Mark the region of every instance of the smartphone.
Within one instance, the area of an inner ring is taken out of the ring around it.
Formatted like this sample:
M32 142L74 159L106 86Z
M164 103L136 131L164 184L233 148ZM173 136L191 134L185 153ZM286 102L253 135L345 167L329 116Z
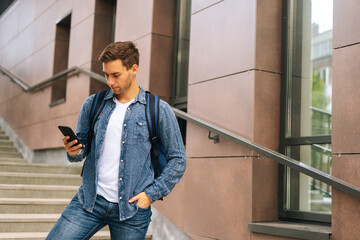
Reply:
M66 126L58 126L59 130L63 133L64 136L68 136L71 138L67 140L69 141L67 142L70 142L76 139L78 142L72 146L75 146L81 143L80 142L80 141L76 135L70 127ZM82 145L81 149L84 148Z

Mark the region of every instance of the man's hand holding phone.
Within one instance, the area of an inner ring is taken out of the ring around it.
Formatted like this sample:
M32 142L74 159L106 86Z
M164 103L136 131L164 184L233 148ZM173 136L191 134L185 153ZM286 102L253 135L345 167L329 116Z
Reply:
M70 137L68 136L63 137L64 147L66 151L69 155L74 156L78 153L84 148L82 144L77 144L78 142L78 140L76 139L72 141L69 142Z
M65 137L63 139L64 147L66 151L69 155L74 156L80 152L84 147L79 141L79 140L76 135L70 127L64 126L58 126L59 130L62 132Z

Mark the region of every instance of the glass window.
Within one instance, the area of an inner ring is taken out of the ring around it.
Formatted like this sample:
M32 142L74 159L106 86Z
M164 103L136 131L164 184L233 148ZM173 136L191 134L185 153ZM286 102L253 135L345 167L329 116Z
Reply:
M188 82L189 51L190 35L191 6L191 0L177 0L176 32L175 41L175 51L173 84L172 105L177 108L183 111L187 111ZM178 121L182 135L184 143L186 144L186 121L182 119L178 118Z
M55 47L54 59L53 72L54 75L58 73L68 69L68 62L70 41L71 23L71 14L69 14L59 22L58 22L56 26ZM66 101L67 76L65 75L55 80L52 84L51 101L50 106L55 106Z
M287 91L283 98L284 103L284 129L282 133L283 142L282 151L288 156L327 173L331 173L331 126L332 62L332 33L333 11L333 0L285 0L286 12L286 25L285 42L283 60L283 86ZM281 172L283 181L282 190L280 215L284 217L297 218L306 220L330 222L331 206L331 187L296 171L282 167Z
M190 30L191 10L191 0L186 0L182 1L178 0L177 3L177 15L175 52L174 86L173 95L173 105L179 109L186 110L187 106L188 75L189 55Z

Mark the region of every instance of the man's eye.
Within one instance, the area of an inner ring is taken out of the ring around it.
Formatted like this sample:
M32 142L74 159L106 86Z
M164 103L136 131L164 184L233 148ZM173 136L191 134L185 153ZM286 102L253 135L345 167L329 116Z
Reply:
M120 76L118 75L112 75L116 78L118 78Z

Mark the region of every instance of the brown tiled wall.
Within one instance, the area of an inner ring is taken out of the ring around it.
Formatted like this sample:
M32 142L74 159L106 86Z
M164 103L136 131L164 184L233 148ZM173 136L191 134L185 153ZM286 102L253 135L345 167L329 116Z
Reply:
M192 0L192 7L189 70L188 109L190 114L251 140L276 150L278 149L280 109L281 21L282 1L247 1L228 0L222 1L208 1ZM252 239L252 235L248 230L248 223L255 221L277 220L277 184L278 165L271 160L263 158L245 148L220 137L220 142L216 144L208 138L208 131L189 123L187 129L187 147L188 165L181 187L176 186L172 196L155 205L167 217L174 222L194 239L200 240L211 239ZM169 209L172 200L185 212L177 214ZM253 235L259 239L266 239ZM268 239L282 239L274 237ZM175 200L175 196L181 198Z
M358 11L360 7L360 2L355 0L350 0L345 3L340 0L334 0L333 55L333 82L332 115L332 150L333 154L332 163L332 174L337 177L360 187L359 175L360 163L360 131L358 126L360 121L359 107L360 97L359 64L360 44L360 36L359 32L355 30L358 26L360 22ZM332 232L334 240L347 239L357 239L360 234L360 228L358 227L360 220L360 200L343 192L333 188L332 207Z
M32 1L18 0L0 19L0 64L16 75L23 79L27 85L32 86L52 76L54 56L56 22L72 12L69 61L69 66L80 66L89 69L91 52L94 8L94 1L70 1L66 0L56 1L45 1L35 5ZM67 85L66 103L49 108L51 100L51 88L49 87L34 93L25 93L17 86L1 74L0 79L1 83L0 94L1 98L0 105L0 115L17 133L32 150L62 147L61 134L57 129L57 125L68 125L75 128L77 116L82 103L88 95L89 78L84 75L69 77ZM83 8L85 3L87 7Z

